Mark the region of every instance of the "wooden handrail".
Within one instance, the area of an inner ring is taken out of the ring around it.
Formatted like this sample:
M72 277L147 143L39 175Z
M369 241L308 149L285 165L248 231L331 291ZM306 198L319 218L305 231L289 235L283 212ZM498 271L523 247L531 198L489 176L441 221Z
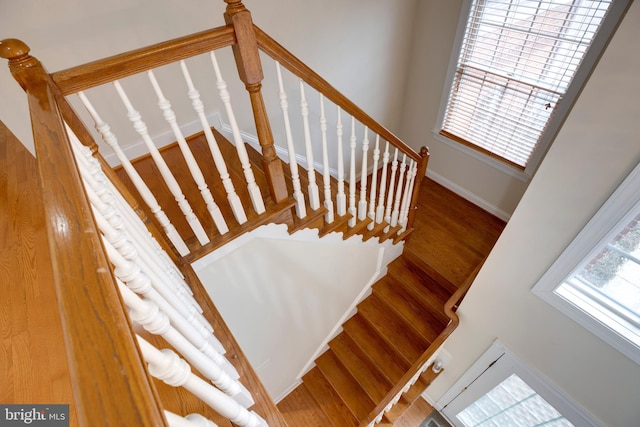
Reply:
M9 60L9 66L14 77L27 92L42 192L53 272L78 415L80 425L122 425L160 426L166 423L155 389L142 361L134 338L134 334L123 307L87 200L52 89L50 78L38 60L29 55L29 47L17 39L0 41L0 56Z
M135 74L225 47L234 45L236 41L234 28L230 26L223 26L152 45L63 70L51 74L54 82L60 89L63 95L68 95Z
M468 291L486 260L486 257L472 272L465 281L452 295L444 304L444 312L450 320L446 327L436 338L389 392L385 397L369 414L360 424L360 427L366 427L389 405L395 396L397 396L411 380L425 365L429 359L459 325L460 319L456 312L461 301Z
M401 140L390 131L376 121L331 85L314 71L268 35L258 27L254 25L259 48L266 53L295 75L301 78L308 84L357 120L379 135L403 153L414 160L420 162L422 158L416 151Z

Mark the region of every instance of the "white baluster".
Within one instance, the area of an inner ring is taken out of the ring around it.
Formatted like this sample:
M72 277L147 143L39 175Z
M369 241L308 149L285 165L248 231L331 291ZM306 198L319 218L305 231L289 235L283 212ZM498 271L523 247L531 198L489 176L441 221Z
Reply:
M253 208L256 213L261 214L265 212L264 202L259 188L256 182L245 146L232 108L230 95L227 89L227 85L223 78L214 52L210 52L210 56L216 77L217 81L217 86L220 98L223 102L232 131L233 140L241 163L250 197L252 201Z
M103 172L101 163L94 158L89 148L80 143L76 136L67 126L67 130L71 143L85 186L85 190L93 207L101 214L117 237L118 241L114 243L117 248L121 240L124 244L126 239L136 242L136 249L128 248L118 248L128 259L138 255L138 248L143 262L154 271L160 271L159 275L172 281L173 285L190 298L192 294L190 287L184 282L184 278L173 262L150 233L142 221ZM193 304L202 312L197 303L192 299ZM126 237L131 234L132 238Z
M369 231L373 229L375 224L375 208L377 189L377 184L378 164L380 155L379 142L380 138L379 135L376 135L376 140L375 147L373 153L373 158L372 179L370 193L369 203L369 207L367 216L372 220L368 227Z
M118 252L126 259L140 266L141 270L150 278L153 283L159 284L177 295L180 300L187 306L193 306L202 314L202 310L194 298L191 293L187 292L186 287L177 285L172 277L164 274L163 269L147 257L141 257L136 247L129 238L129 233L125 231L114 228L109 221L107 221L102 213L101 208L104 208L104 204L101 204L92 190L87 189L87 193L91 202L98 225L102 233Z
M401 163L396 192L395 199L392 212L390 226L395 227L398 223L400 205L403 189L403 183L407 166L406 161L406 154L403 154L403 159Z
M306 208L304 195L302 193L295 150L291 128L288 112L288 105L287 96L284 88L280 64L276 61L276 68L279 87L279 93L280 105L282 110L286 136L290 169L293 189L293 197L296 201L296 215L300 218L306 217Z
M356 161L355 157L356 151L357 141L355 133L355 120L352 116L351 123L350 152L350 166L349 189L349 203L348 212L351 216L348 222L348 227L354 227L356 224L357 215L356 204Z
M148 365L149 373L156 378L160 379L169 385L176 387L184 387L221 415L241 427L268 427L265 421L253 411L249 411L240 405L230 397L193 374L190 370L189 365L174 352L168 349L159 350L139 336L136 336L143 356Z
M378 198L378 203L376 208L375 219L375 223L381 223L384 219L385 200L387 180L387 171L389 160L389 145L388 140L385 145L385 149L383 154L381 179L380 180L380 188Z
M211 334L211 330L203 325L184 305L175 298L169 301L156 290L148 276L143 273L138 266L122 257L118 252L108 241L104 239L104 245L110 260L115 267L114 272L117 278L121 280L133 291L154 302L169 318L172 324L178 330L201 351L216 361L216 353L224 353L224 349L218 340Z
M173 262L150 233L145 225L102 171L99 162L93 157L87 147L80 145L80 149L85 152L81 155L76 157L80 166L85 161L92 161L94 166L94 173L81 169L81 173L85 182L85 189L93 206L101 213L111 227L119 233L124 233L131 236L130 241L135 241L140 250L140 255L146 264L153 265L153 269L160 272L160 276L172 280L175 287L182 287L181 291L191 296L192 292L188 285L184 282L184 278ZM76 136L70 133L72 144ZM192 301L200 311L202 311L194 300Z
M134 108L118 80L113 82L116 90L127 110L127 115L137 133L141 136L164 180L179 206L189 225L196 236L199 242L203 245L209 242L209 238L184 195L179 185L162 156L149 136L147 128L141 117L140 113Z
M343 146L343 125L341 119L341 110L338 106L337 113L336 133L337 135L338 169L338 189L336 198L337 210L337 214L343 217L346 213L346 198L344 186L344 169Z
M166 410L164 410L165 417L170 427L219 427L214 422L203 416L195 413L187 415L186 417L183 417Z
M142 198L158 221L169 239L180 255L184 256L188 254L189 250L184 242L177 232L175 228L161 208L153 194L128 159L120 147L116 136L112 133L108 124L102 120L93 106L83 92L79 92L78 95L87 110L94 121L96 130L99 132L102 138L112 149L121 163L125 171Z
M236 192L225 162L207 119L203 102L201 100L199 92L196 90L185 62L180 60L182 73L188 88L188 95L192 102L192 107L198 116L217 170L219 174L224 188L227 194L227 198L233 214L236 220L240 224L247 222L247 217L238 194Z
M254 402L248 390L232 377L237 378L238 374L234 367L223 357L218 361L214 361L202 353L172 326L169 319L154 303L142 299L118 280L119 289L124 302L129 310L131 319L153 335L161 335L173 347L196 369L221 390L245 407L253 406Z
M390 181L386 206L384 218L385 222L390 224L391 220L393 200L395 194L394 192L395 186L394 188L396 174L398 167L398 148L395 149L394 158L392 164ZM385 229L385 231L388 231L389 227L388 225Z
M299 79L301 99L300 103L303 120L307 164L308 176L308 192L309 202L311 209L316 210L320 207L320 203L319 190L316 181L316 177L313 153L309 124L309 115L308 104L305 95L303 79Z
M413 191L416 173L417 173L417 162L412 160L410 163L407 175L407 179L400 209L400 212L398 222L402 227L400 231L401 232L405 231L406 229L408 217Z
M362 163L360 185L360 198L358 204L358 220L360 221L364 220L367 216L367 200L366 196L367 188L367 180L368 170L367 166L368 158L369 143L368 134L368 129L366 126L365 128L362 146Z
M320 107L321 111L320 118L320 125L322 141L323 165L323 175L324 197L324 207L328 210L324 217L326 223L329 224L334 221L334 209L332 197L330 168L328 154L327 131L327 121L324 108L324 96L320 93Z
M171 108L171 104L165 97L152 70L148 70L147 74L158 99L158 107L163 111L163 116L170 126L185 160L188 168L199 190L209 212L220 234L225 234L229 229L221 212L206 182L203 174L191 150L186 141L177 121L175 113Z

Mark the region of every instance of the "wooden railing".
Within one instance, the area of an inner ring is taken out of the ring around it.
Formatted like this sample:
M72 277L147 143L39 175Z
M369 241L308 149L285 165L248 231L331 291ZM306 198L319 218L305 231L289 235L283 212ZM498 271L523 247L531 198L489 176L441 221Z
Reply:
M384 179L391 180L391 169L387 175L377 176L378 170L387 164L383 160L392 161L389 156L393 157L393 150L397 149L400 161L405 156L410 166L414 162L413 180L408 190L405 210L407 214L401 231L411 228L414 222L416 205L421 182L425 175L429 157L429 153L427 147L422 147L419 153L405 143L383 126L372 118L314 71L264 32L259 27L254 26L259 48L276 62L278 69L278 78L282 81L279 70L280 64L300 80L300 92L303 116L305 121L305 139L308 139L308 110L304 92L304 83L320 94L321 112L317 122L321 124L323 140L323 170L325 189L325 206L329 196L327 185L329 180L326 153L326 129L327 123L324 112L330 108L324 102L329 102L345 115L338 118L337 131L345 134L345 139L351 137L351 163L354 159L354 148L363 153L356 172L352 163L349 184L351 185L349 198L360 199L357 209L350 202L350 213L356 217L351 224L368 217L375 223L390 221L389 215L380 215L380 205L386 202L378 203L377 199L385 197L385 190L389 193L393 193L392 184ZM365 129L364 137L360 146L353 147L354 134L350 134L348 117ZM307 169L313 170L313 165L308 164L313 157L308 155L311 148L307 144ZM353 195L355 180L359 180L360 195ZM338 159L338 184L341 184L340 172L344 172ZM405 177L408 184L411 169L408 165ZM338 215L344 215L340 210L340 201L336 199ZM371 161L371 153L373 153L373 162L368 165L373 167L373 171L367 167L367 161ZM367 175L371 171L371 180L367 188ZM281 99L284 95L284 88L281 84ZM399 192L404 196L404 189L398 188ZM341 152L341 147L332 150ZM288 151L293 149L289 144ZM310 189L308 197L312 197ZM398 172L398 177L404 176ZM387 143L387 150L383 147ZM330 205L329 210L334 207Z
M117 289L127 281L112 274L112 265L124 270L130 260L118 254L100 236L108 234L104 227L98 227L88 197L72 148L76 140L90 149L87 160L93 162L148 227L172 263L184 264L190 249L170 222L154 195L139 178L135 169L122 153L115 136L83 92L107 83L113 83L135 129L144 141L200 244L206 244L212 232L200 224L180 189L180 182L174 179L151 140L145 124L118 81L146 71L153 85L164 116L171 125L184 157L208 207L219 234L226 233L226 224L216 219L215 204L186 143L169 104L153 75L154 68L182 61L209 52L215 68L218 88L232 126L236 147L256 215L261 215L265 209L260 188L253 182L251 167L239 130L235 128L225 84L217 66L214 51L231 46L240 78L248 91L269 194L272 202L285 205L292 185L295 198L301 190L295 180L296 170L291 169L292 184L288 182L278 155L262 92L263 73L260 51L264 52L290 72L332 104L364 129L359 165L355 163L356 145L355 125L344 133L350 141L350 176L345 180L343 164L338 165L337 195L333 187L337 178L330 175L326 145L323 140L323 181L326 211L335 195L336 215L351 215L350 228L365 220L391 227L399 239L411 230L421 181L425 174L429 154L425 147L418 153L373 119L252 23L251 16L240 0L225 0L228 5L225 18L228 25L49 74L29 52L29 48L22 42L11 39L0 42L0 57L8 59L11 72L28 96L46 214L56 286L81 425L129 424L154 426L165 425L175 415L165 413L156 388L145 366L136 335ZM103 158L93 137L66 97L77 93L104 140L113 148L147 206L140 205ZM201 116L203 128L237 224L245 223L244 207L235 202L233 182L225 180L225 165L207 121L202 118L197 90L190 85L189 92L194 108ZM421 367L417 362L415 372L409 372L370 417L372 422ZM144 342L146 361L155 367L167 362ZM312 149L306 137L309 182L314 180ZM309 188L311 209L319 209L319 191ZM277 411L268 414L272 426L285 425ZM201 288L198 297L206 302L206 311L216 311ZM129 304L143 311L151 309L129 297ZM185 377L183 384L196 384L194 390L203 391L197 380ZM181 270L194 282L198 282L187 264ZM271 403L261 384L251 384ZM305 202L298 199L297 212L301 217ZM187 66L180 63L187 84L189 80ZM340 139L343 125L338 118L336 130ZM289 154L295 164L295 154L289 139ZM444 342L445 335L433 342L432 347ZM453 318L447 330L455 328L457 320ZM369 132L376 145L369 147ZM320 120L324 133L327 125ZM285 87L280 85L281 97Z
M71 150L48 75L39 62L29 55L29 47L16 40L0 41L0 56L9 59L9 65L13 75L27 93L47 223L54 277L77 407L78 418L81 425L118 425L124 420L131 424L146 426L166 425L156 393L139 354L132 329L120 301L110 267L103 250L96 250L102 246Z

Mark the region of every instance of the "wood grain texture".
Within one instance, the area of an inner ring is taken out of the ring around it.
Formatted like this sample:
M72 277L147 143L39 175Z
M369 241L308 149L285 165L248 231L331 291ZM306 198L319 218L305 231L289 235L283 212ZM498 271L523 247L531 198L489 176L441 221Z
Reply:
M158 426L166 423L155 392L137 349L132 330L116 289L82 185L55 101L50 78L39 62L28 54L28 47L18 41L10 41L2 51L2 56L8 59L13 76L27 92L39 172L53 275L71 375L78 419L81 425L119 424L123 420L138 425Z
M154 68L234 44L236 40L232 27L219 27L191 35L163 42L150 46L131 51L52 73L53 80L64 95L68 95Z
M0 121L0 371L2 378L0 385L0 403L70 404L70 426L77 426L78 422L65 349L62 327L54 285L39 181L36 171L36 160L5 126Z

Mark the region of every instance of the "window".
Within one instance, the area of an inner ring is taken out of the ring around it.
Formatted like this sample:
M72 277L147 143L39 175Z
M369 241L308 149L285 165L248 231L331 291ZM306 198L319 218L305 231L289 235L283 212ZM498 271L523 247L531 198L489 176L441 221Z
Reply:
M458 43L460 47L450 70L450 79L440 120L439 134L525 172L536 166L559 126L604 44L621 15L625 1L615 3L615 11L611 0L469 0L467 18L459 30Z
M561 310L633 360L640 364L640 192L640 164L622 184L535 286L532 291Z
M505 426L532 427L536 426L561 427L600 425L592 417L536 371L502 345L499 341L496 341L442 397L436 404L436 408L456 427L501 427Z

